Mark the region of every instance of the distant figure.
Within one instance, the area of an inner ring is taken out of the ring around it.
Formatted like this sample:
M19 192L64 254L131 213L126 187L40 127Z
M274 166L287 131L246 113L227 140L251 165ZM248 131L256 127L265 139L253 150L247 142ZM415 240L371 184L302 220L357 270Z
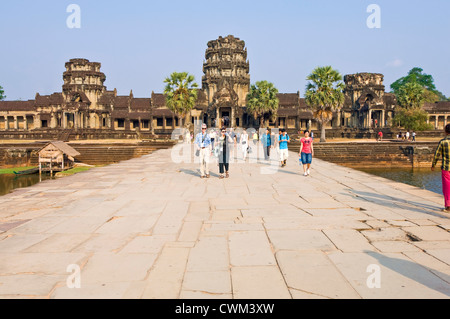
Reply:
M211 140L209 135L206 130L207 130L207 125L202 123L202 131L196 135L195 144L196 149L200 158L200 168L201 178L210 178L209 169L209 161L211 150Z
M310 133L310 136L314 142L314 134L312 130Z
M442 175L442 186L444 198L445 205L444 212L450 212L450 151L450 124L445 125L445 131L446 137L440 141L435 153L432 164L431 169L433 172L435 169L435 167L440 157L442 157L442 163L441 167Z
M305 129L304 133L305 137L301 139L299 155L301 161L303 165L304 175L305 176L311 175L310 174L310 167L312 162L312 158L314 153L313 146L313 141L311 137L309 135L309 131Z
M220 174L219 178L222 179L224 178L224 173L226 174L225 177L228 178L229 176L229 166L230 152L231 148L234 143L234 142L230 135L226 133L226 129L224 126L221 130L221 134L217 141L218 152L219 156L219 170Z
M410 133L408 130L405 135L405 140L408 141L410 140Z
M211 130L210 134L211 144L211 148L214 149L215 142L216 136L216 132L214 128L213 130Z
M253 142L253 143L256 147L258 140L258 133L255 131L252 138Z
M264 152L264 157L266 161L270 159L270 149L272 146L272 141L270 131L268 127L265 134L261 136L261 140Z
M245 162L248 151L249 144L249 137L246 130L244 129L240 138L240 139L241 150L243 155L243 159Z
M284 130L283 128L282 133L279 138L280 159L281 163L281 167L285 167L287 164L287 160L289 155L288 150L288 143L290 143L290 139L288 134L287 133L285 128Z
M414 130L412 133L412 141L415 142L416 140L416 133Z
M382 131L380 130L378 133L378 137L377 141L380 142L382 141L383 135Z

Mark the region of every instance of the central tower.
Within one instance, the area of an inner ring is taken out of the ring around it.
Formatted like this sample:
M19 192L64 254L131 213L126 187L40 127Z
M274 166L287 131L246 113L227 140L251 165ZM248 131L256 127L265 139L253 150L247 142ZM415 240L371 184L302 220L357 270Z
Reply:
M219 126L223 119L229 118L231 126L241 125L243 113L243 108L246 103L246 97L249 91L250 86L249 63L247 59L247 51L244 41L234 37L233 35L228 35L226 38L220 37L216 40L208 41L205 57L206 61L203 66L202 88L206 95L209 104L208 113L211 119L215 119L216 126Z

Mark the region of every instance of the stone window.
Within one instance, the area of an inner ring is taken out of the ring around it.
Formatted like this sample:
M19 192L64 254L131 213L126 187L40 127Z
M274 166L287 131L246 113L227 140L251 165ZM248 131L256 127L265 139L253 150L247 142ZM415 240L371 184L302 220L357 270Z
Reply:
M173 118L166 118L166 127L172 127L173 123Z
M134 120L132 121L133 125L133 129L138 129L139 127L139 120Z
M41 127L43 128L47 128L48 126L48 121L46 120L41 120Z
M157 118L156 119L156 126L159 127L163 127L163 118L159 117Z
M115 120L117 121L117 128L125 128L125 120L123 119L119 119Z
M295 128L296 124L295 126L296 122L296 118L294 117L289 117L288 120L288 125L287 123L288 128Z
M143 120L142 123L142 128L145 129L149 129L149 120Z

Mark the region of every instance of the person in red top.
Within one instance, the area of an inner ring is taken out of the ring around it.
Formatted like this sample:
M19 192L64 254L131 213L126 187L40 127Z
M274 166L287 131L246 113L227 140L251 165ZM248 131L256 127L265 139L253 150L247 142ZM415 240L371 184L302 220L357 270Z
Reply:
M382 141L383 135L382 131L380 130L378 133L378 141Z
M309 135L309 131L305 129L304 135L305 133L305 137L301 139L300 149L299 153L300 159L303 165L304 175L305 176L311 175L310 174L310 169L312 161L312 157L314 156L313 141L313 140Z

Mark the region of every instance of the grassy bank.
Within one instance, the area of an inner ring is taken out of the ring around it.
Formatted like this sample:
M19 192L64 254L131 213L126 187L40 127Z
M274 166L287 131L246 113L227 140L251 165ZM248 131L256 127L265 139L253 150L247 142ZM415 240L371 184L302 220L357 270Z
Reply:
M91 166L78 166L80 167L75 167L71 169L61 172L56 173L55 176L56 177L61 177L68 176L81 172L87 171L93 167Z

